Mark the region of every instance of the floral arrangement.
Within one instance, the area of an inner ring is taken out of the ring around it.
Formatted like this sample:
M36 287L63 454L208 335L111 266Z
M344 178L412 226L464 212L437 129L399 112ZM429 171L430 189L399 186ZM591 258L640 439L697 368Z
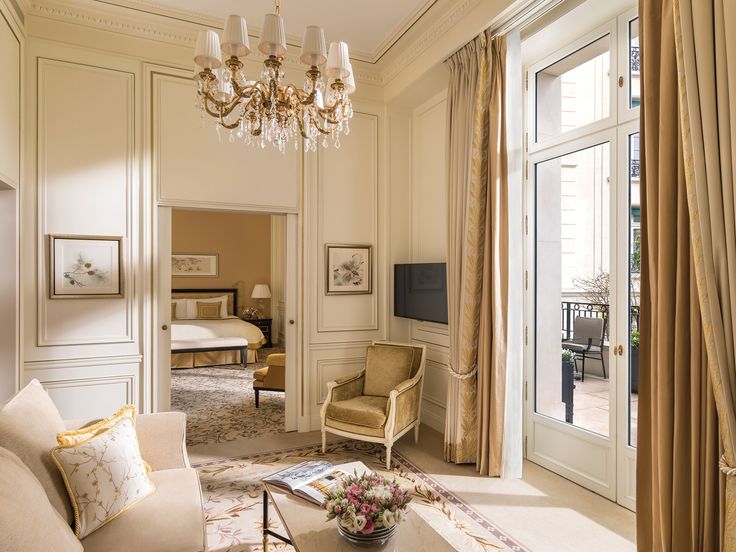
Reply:
M249 319L255 319L260 318L260 313L258 309L254 307L247 307L243 309L243 317Z
M380 475L373 473L366 473L362 475L348 476L341 480L335 489L327 494L325 505L328 521L337 518L339 524L348 531L368 535L378 529L390 528L404 520L411 497L407 492L399 487L395 479L390 481Z

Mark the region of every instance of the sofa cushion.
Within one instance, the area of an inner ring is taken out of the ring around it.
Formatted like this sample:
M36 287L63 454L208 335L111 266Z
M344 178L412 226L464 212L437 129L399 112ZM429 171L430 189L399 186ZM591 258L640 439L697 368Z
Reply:
M365 380L363 394L388 397L391 391L400 383L410 378L414 354L413 348L409 347L381 344L377 344L368 347L366 361Z
M57 447L50 452L52 457L61 472L74 508L75 524L75 534L80 538L87 536L134 506L154 492L155 488L147 476L147 470L141 456L133 420L129 417L122 417L112 426L81 442Z
M386 411L388 402L387 398L383 397L369 396L363 395L345 400L332 402L328 405L326 414L327 418L351 424L368 427L381 428L385 425L386 419Z
M189 468L154 471L150 476L157 489L155 493L131 509L123 513L114 520L82 540L85 552L200 552L205 550L205 534L200 483L196 470Z
M31 471L44 488L51 504L71 526L74 518L72 507L66 491L62 477L51 458L49 451L57 445L56 435L66 429L65 425L57 409L48 394L38 381L34 379L5 404L0 411L0 445L15 453Z
M9 551L40 552L82 552L82 546L67 523L50 503L43 486L34 475L15 454L4 448L0 448L0 550Z
M335 429L363 436L370 436L384 438L385 434L384 428L374 428L343 422L329 418L327 418L325 422L325 426Z

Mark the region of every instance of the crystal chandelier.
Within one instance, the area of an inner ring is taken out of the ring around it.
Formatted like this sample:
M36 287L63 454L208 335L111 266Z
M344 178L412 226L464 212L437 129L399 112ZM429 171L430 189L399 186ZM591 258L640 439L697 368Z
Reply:
M319 142L326 148L330 141L336 148L340 148L340 135L349 133L349 120L353 113L349 96L356 89L346 42L332 42L327 55L323 28L316 26L306 26L300 59L308 67L303 88L283 83L284 75L282 62L287 49L283 20L280 14L280 0L275 1L275 14L266 14L258 48L266 56L259 80L250 80L246 77L241 58L250 53L246 19L235 14L227 17L222 39L212 30L201 30L197 40L194 61L201 70L196 75L198 107L216 120L218 130L222 127L230 132L229 140L242 139L248 144L257 144L264 148L268 142L284 153L287 142L292 140L298 149L298 135L303 136L304 151L315 151ZM323 64L328 81L325 85L320 68Z

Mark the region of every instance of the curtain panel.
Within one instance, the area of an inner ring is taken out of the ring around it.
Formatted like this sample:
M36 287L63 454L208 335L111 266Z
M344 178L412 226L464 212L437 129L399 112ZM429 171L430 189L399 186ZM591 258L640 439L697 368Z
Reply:
M448 322L450 342L450 373L446 413L445 460L457 463L475 463L481 473L493 476L501 475L505 400L508 281L508 216L505 102L505 38L492 38L487 30L447 60L450 76L447 115L448 143L447 175L448 197Z
M685 175L695 267L708 364L718 415L723 453L720 464L727 477L726 481L723 550L736 551L736 354L736 331L734 316L736 305L736 229L733 163L736 158L736 84L736 6L732 0L704 0L696 2L673 0L675 40L678 68L678 88Z
M675 22L676 0L642 0L639 7L641 38L641 152L642 270L637 475L637 547L643 552L715 551L724 549L722 529L725 510L723 500L724 479L718 468L720 449L719 427L724 428L716 404L718 382L714 377L709 341L712 323L704 312L701 292L702 250L698 230L693 223L692 196L688 165L693 161L683 138L688 132L683 124L687 120L677 89L683 85L683 74L678 71L682 49Z

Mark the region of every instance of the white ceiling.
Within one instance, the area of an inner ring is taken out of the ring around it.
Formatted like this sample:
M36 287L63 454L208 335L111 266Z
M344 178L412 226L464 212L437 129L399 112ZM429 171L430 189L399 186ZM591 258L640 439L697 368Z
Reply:
M281 14L283 18L289 44L300 44L305 25L319 25L324 28L327 42L342 40L348 43L353 57L374 62L416 21L434 4L437 0L281 0ZM108 3L175 18L196 21L197 14L219 20L222 27L226 15L237 14L246 17L250 35L259 35L265 13L274 13L274 2L269 0L156 0L100 0Z

